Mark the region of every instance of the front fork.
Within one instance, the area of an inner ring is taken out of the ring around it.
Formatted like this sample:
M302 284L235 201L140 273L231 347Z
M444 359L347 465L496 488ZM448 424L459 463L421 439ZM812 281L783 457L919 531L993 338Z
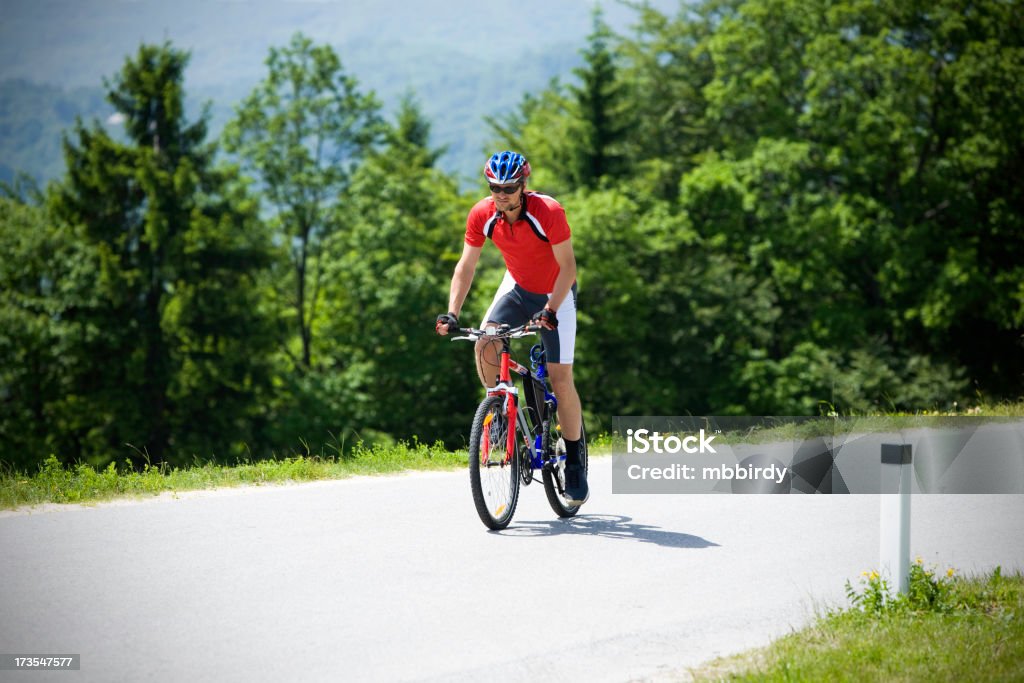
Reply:
M511 383L499 382L496 386L487 390L487 396L503 396L503 405L502 412L506 417L508 427L506 437L505 454L501 464L507 464L509 460L516 451L516 433L523 434L524 443L528 449L533 450L527 437L529 430L524 413L518 409L518 390ZM490 451L490 434L491 420L487 419L484 425L484 462L489 461Z

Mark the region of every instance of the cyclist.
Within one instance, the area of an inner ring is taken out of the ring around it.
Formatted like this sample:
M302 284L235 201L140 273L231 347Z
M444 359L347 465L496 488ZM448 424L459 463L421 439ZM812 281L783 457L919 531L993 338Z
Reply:
M580 456L582 423L581 404L574 384L572 371L576 326L576 263L564 210L554 198L525 189L531 168L524 156L512 151L501 151L490 157L483 168L491 195L479 201L469 212L462 255L455 268L450 291L448 312L437 316L435 329L442 336L459 327L458 316L472 283L482 247L489 237L503 255L507 270L483 321L482 328L489 323L516 326L532 321L541 327L551 385L558 402L558 412L566 448L566 496L572 505L581 505L590 495ZM500 343L481 339L476 346L477 372L485 387L493 387L499 372Z

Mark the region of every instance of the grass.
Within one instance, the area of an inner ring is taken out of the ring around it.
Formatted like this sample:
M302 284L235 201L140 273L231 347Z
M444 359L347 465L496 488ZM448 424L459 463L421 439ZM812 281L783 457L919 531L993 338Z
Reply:
M346 478L358 475L383 475L411 471L440 471L461 469L467 465L467 450L449 451L440 442L433 445L401 442L397 444L367 446L359 445L343 457L325 456L300 456L243 463L233 466L211 463L181 468L146 466L140 472L126 464L119 468L113 463L98 472L89 464L63 465L52 454L33 474L0 471L0 510L50 503L67 504L100 502L114 499L157 495L163 493L252 485L277 484ZM592 456L600 456L610 449L610 440L599 438L590 447Z
M33 475L17 472L0 473L0 510L47 503L88 503L127 497L212 488L337 479L358 475L388 474L411 470L450 470L466 466L466 451L449 451L440 444L403 443L395 445L357 446L343 457L301 456L241 463L232 467L213 463L181 468L146 466L141 472L112 463L105 469L98 471L88 464L63 465L52 454Z
M695 681L924 681L1024 681L1024 574L1003 575L999 568L985 577L958 577L951 569L944 572L926 569L919 559L911 568L909 593L894 597L885 581L873 572L863 575L859 589L846 584L852 607L825 613L812 626L784 637L763 649L713 661L691 672Z

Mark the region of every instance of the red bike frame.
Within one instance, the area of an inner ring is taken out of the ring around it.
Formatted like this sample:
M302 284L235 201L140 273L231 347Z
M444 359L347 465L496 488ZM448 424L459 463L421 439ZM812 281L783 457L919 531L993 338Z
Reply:
M501 355L499 377L496 386L487 390L488 395L499 395L505 398L505 412L507 419L508 429L506 439L506 452L502 464L507 464L512 456L516 451L515 447L518 412L517 400L518 391L513 385L511 377L511 371L524 376L529 375L529 369L512 359L507 339L505 338ZM488 464L490 453L490 420L486 420L484 426L482 444L484 465Z

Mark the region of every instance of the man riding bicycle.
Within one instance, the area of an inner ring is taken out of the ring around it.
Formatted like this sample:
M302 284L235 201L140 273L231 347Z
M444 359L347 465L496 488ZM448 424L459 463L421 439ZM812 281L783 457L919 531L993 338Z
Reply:
M469 212L462 255L453 274L447 313L437 316L435 330L443 336L459 327L458 316L472 283L482 247L489 237L505 259L507 270L481 325L494 324L520 325L531 321L540 327L552 389L557 399L563 439L566 445L565 492L573 505L583 505L589 495L586 473L580 458L582 422L581 403L574 384L572 371L576 326L576 264L564 208L550 196L525 190L531 167L523 155L510 151L495 153L486 163L484 172L491 194L477 203ZM500 343L482 338L476 345L477 372L485 387L494 387L499 370Z

